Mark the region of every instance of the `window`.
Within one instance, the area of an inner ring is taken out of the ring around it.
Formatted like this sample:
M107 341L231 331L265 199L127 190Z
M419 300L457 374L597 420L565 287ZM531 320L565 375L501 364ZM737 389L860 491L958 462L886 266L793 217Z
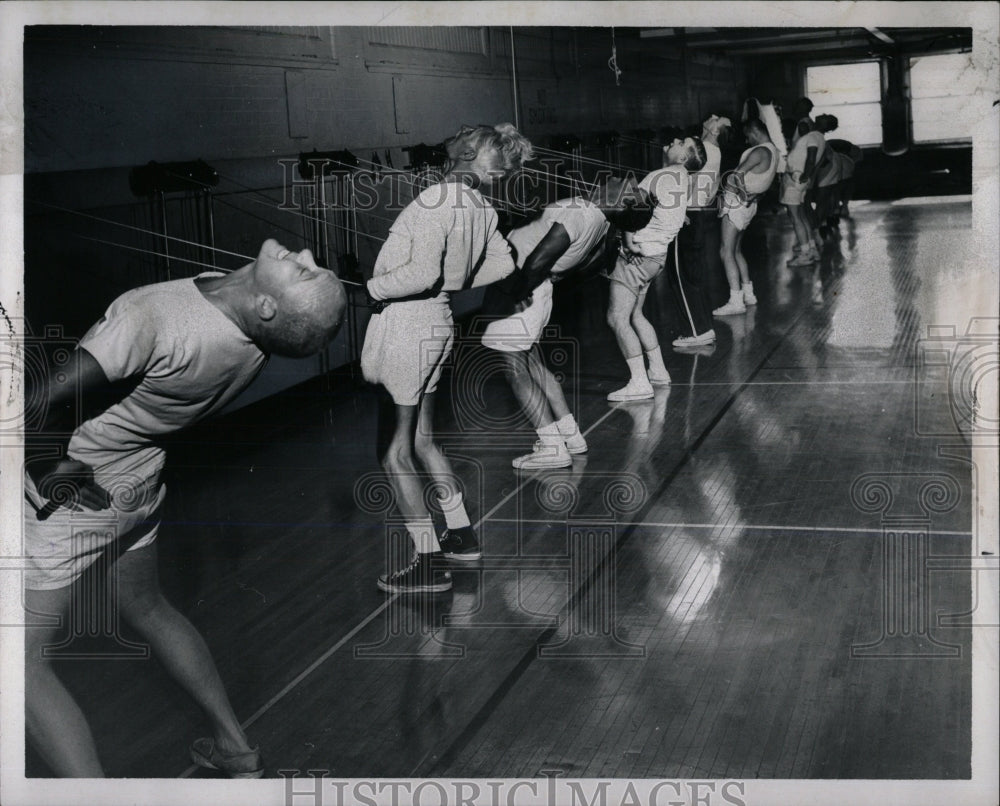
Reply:
M914 143L970 139L973 126L971 116L975 109L974 98L977 76L971 62L971 54L938 54L911 58L909 63L910 71L911 114L913 139Z
M806 67L806 96L815 104L811 115L814 119L819 114L830 114L838 117L839 127L829 137L847 140L859 146L881 145L882 140L881 97L881 74L878 62L860 62L845 64L812 66Z

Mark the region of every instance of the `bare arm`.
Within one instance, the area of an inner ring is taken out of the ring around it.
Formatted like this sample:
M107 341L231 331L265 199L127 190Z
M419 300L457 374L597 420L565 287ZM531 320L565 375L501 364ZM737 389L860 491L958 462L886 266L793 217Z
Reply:
M570 236L560 222L554 224L526 259L523 266L516 274L517 279L511 289L512 296L518 301L528 297L536 287L551 275L552 268L568 249L571 243Z
M747 200L751 200L745 190L745 175L759 168L765 170L769 167L771 156L765 148L754 148L734 170L726 176L725 183L726 188L733 192L746 196Z
M818 151L817 147L811 145L807 150L807 155L804 168L801 174L800 182L804 183L808 182L816 165L816 158Z
M96 398L101 398L111 392L112 386L100 365L86 349L78 348L68 364L57 371L53 367L42 382L44 388L30 392L46 400L46 415L39 431L29 435L26 441L27 453L36 455L26 460L25 469L42 497L48 501L39 511L38 518L44 519L61 504L76 510L83 508L96 509L108 508L110 501L109 493L94 482L92 468L82 462L70 458L67 454L69 435L78 425L78 404L84 408Z

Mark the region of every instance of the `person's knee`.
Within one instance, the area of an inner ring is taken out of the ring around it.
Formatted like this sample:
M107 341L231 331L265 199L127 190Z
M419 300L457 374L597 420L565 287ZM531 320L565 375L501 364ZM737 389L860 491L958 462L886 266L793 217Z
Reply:
M119 590L117 602L120 614L131 624L138 628L155 622L174 609L158 589L152 590L139 590L135 591Z
M509 383L513 385L524 382L528 377L528 367L526 362L520 354L509 353L505 356L504 367L504 373Z

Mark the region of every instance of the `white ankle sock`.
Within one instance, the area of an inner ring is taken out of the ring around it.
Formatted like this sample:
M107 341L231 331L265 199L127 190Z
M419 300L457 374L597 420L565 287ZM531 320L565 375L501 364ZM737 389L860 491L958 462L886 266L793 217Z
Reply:
M631 381L648 385L648 378L645 367L643 355L640 355L625 359L631 374Z
M560 434L565 437L569 437L574 435L580 430L573 414L568 414L555 422Z
M649 370L651 374L665 376L668 372L663 361L661 349L658 345L654 350L646 351L645 355L649 363Z
M406 522L406 528L412 539L419 554L425 554L440 551L440 547L434 531L432 520L428 517Z
M446 498L439 498L439 503L443 512L447 527L450 529L457 529L470 525L470 520L463 503L463 495L457 492Z

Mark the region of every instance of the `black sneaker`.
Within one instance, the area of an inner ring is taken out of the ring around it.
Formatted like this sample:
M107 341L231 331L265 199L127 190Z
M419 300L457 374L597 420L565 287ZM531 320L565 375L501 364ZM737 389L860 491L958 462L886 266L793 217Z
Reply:
M454 529L446 529L439 539L444 556L450 560L469 561L480 559L482 555L479 543L472 525Z
M439 555L435 554L418 554L410 564L401 570L388 574L380 575L377 584L381 590L391 593L435 593L447 591L453 587L450 573L445 569L438 566L433 559Z

